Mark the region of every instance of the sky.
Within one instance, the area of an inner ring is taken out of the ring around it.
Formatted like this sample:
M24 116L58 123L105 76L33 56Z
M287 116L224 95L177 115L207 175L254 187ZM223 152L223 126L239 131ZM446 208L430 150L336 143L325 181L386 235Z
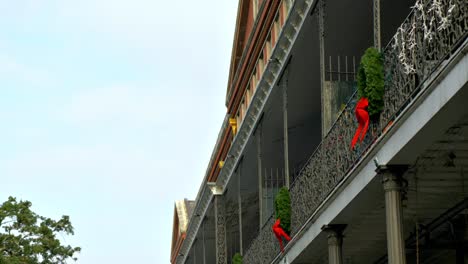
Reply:
M238 0L190 0L168 1L158 0L0 0L0 202L11 196L30 201L38 214L58 219L63 215L69 215L75 228L75 235L61 237L67 244L83 247L77 263L90 264L169 263L174 203L176 199L195 198L207 167L226 109L224 105Z

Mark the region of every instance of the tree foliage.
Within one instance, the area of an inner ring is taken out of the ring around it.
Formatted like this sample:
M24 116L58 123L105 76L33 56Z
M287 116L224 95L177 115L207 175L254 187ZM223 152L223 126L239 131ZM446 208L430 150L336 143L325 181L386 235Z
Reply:
M81 248L68 245L62 245L61 241L57 238L57 234L74 235L73 227L68 216L64 216L57 221L38 215L31 210L31 202L27 201L17 201L16 198L10 197L0 207L0 264L59 264L66 263L67 260L78 260L74 255L80 252Z
M280 224L282 228L286 233L290 234L291 212L291 208L290 195L288 190L286 187L282 187L279 191L275 198L275 203L276 219L280 219Z
M369 103L368 111L370 116L373 118L377 117L383 109L384 83L383 58L381 53L375 48L372 47L367 49L361 59L360 65L358 71L357 81L358 87L358 92L360 97L364 97L368 99Z
M241 264L243 263L243 259L241 255L239 254L241 253L237 253L233 256L232 263L235 264Z

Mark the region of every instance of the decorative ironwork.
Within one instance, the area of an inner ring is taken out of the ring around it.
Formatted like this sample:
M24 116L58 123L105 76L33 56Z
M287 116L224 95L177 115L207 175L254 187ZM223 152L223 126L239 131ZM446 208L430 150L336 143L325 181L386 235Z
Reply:
M418 0L413 10L397 31L394 37L383 51L384 55L385 83L384 109L380 116L379 122L375 122L371 125L364 141L353 151L349 146L356 128L356 124L354 111L358 97L357 93L354 94L328 133L317 148L291 186L290 192L292 209L291 230L292 236L296 235L302 226L304 226L320 205L337 185L353 167L361 161L364 155L374 147L377 140L384 135L386 130L401 113L406 106L417 98L426 87L425 82L434 71L465 41L468 34L467 16L468 12L465 0L438 0L426 1ZM275 242L271 228L273 218L268 222L260 231L258 237L252 242L244 257L247 263L269 263L276 258L280 251Z
M257 237L252 241L246 254L243 258L244 263L255 264L261 264L270 263L276 256L280 251L279 245L272 231L272 227L275 221L272 215L262 228Z
M226 233L226 218L225 197L222 195L216 195L214 200L215 214L216 241L216 264L227 264L227 256Z

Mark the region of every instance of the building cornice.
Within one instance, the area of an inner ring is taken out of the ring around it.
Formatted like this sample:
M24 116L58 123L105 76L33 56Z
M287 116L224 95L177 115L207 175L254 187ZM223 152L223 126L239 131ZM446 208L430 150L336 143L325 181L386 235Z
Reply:
M226 105L228 109L228 113L236 113L233 110L233 105L237 98L242 96L242 92L240 86L245 78L245 75L252 71L259 52L258 44L260 41L263 46L262 36L267 34L261 34L265 31L265 25L272 22L270 11L272 11L270 7L272 3L279 5L279 1L264 0L260 8L259 13L256 17L248 39L243 49L241 57L237 65L231 65L236 67L232 69L233 75L229 77L228 88L228 94L226 98Z
M258 30L258 35L256 39L251 43L255 43L255 45L252 45L250 53L246 57L245 65L240 70L239 74L232 85L234 85L235 94L231 97L228 106L228 111L232 116L238 111L240 106L247 87L252 75L256 68L258 59L263 51L264 46L268 35L271 31L274 21L276 15L279 11L281 1L270 1L272 2L270 6L268 6L268 12L265 13L265 17L263 22L259 25Z
M248 15L243 15L249 11L249 2L244 0L239 0L237 16L236 17L236 24L233 41L232 48L230 64L228 80L225 103L227 105L231 92L230 88L232 87L230 85L234 74L235 74L239 60L242 58L242 54L239 56L238 54L242 46L244 46L239 43L245 41L245 39L241 38L243 34L245 37L245 32L247 29L247 25ZM243 21L243 16L245 18Z

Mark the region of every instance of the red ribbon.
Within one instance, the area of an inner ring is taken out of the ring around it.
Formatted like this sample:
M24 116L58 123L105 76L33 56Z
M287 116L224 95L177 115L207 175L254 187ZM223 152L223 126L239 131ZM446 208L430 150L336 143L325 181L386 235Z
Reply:
M291 239L281 227L280 224L280 219L277 219L273 226L272 227L274 233L279 242L282 254L283 253L284 253L283 239L281 238L283 237L288 241L292 240Z
M367 111L368 104L368 99L363 97L358 102L356 106L355 113L359 124L351 143L351 149L354 149L356 143L357 143L358 139L360 139L360 143L362 142L367 132L369 124L369 115Z

